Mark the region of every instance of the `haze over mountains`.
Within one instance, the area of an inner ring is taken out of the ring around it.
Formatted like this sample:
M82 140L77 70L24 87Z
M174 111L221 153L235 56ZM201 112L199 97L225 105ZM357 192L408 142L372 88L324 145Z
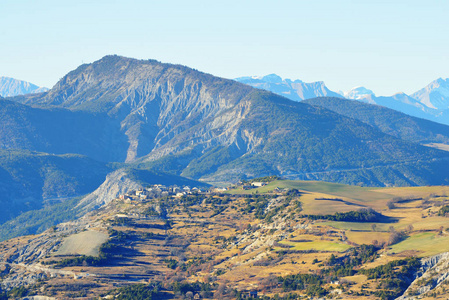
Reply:
M432 82L424 88L410 95L400 93L390 96L376 96L373 91L364 87L357 87L345 92L341 92L336 93L331 91L325 86L323 82L305 83L300 80L293 81L289 79L283 79L275 74L271 74L264 77L241 77L234 80L250 85L254 87L264 89L286 97L295 101L300 101L317 97L329 96L332 97L340 97L383 106L405 113L409 115L438 122L445 124L449 124L449 79L438 79ZM293 86L292 83L298 83Z
M6 200L18 204L2 218L2 222L26 210L47 205L49 199L80 196L98 189L94 195L81 202L87 207L90 203L103 203L102 196L105 190L122 191L131 175L133 182L154 183L162 178L167 182L181 182L198 185L198 181L212 183L227 183L260 176L279 175L293 179L313 179L372 186L396 186L444 184L449 182L449 176L445 171L449 166L449 153L421 145L431 143L447 143L449 139L449 127L406 116L392 120L383 119L381 123L364 118L346 114L338 109L315 103L292 101L284 97L234 81L212 76L181 65L164 64L154 60L139 60L117 56L107 56L91 64L84 64L67 74L49 92L18 96L0 100L0 146L4 154L0 158L0 174L6 183L1 187ZM312 95L342 97L326 89L323 83L308 84L300 82L283 81L274 75L266 79L271 85L286 84L291 88L290 94L302 100ZM331 98L332 103L339 107L347 106L347 100ZM366 104L364 114L377 111L378 107ZM19 193L24 185L27 193ZM245 79L250 82L263 79ZM62 188L67 182L70 188Z
M14 96L32 93L39 93L48 91L50 89L43 87L39 87L31 83L24 81L2 76L0 79L0 96L5 97Z

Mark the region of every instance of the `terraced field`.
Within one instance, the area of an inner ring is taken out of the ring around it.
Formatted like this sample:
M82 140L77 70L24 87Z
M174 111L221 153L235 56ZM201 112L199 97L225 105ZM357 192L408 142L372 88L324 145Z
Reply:
M109 236L105 233L97 231L90 230L88 231L84 231L70 236L64 239L62 245L54 255L79 255L98 256L100 246L108 240Z

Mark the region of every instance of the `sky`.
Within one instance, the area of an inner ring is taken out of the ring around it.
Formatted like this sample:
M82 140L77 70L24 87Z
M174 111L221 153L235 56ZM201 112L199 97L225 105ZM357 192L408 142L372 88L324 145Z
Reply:
M397 92L413 93L439 77L449 78L449 39L447 35L449 24L449 0L428 0L424 1L406 0L383 1L317 0L274 1L230 0L225 1L173 0L155 1L73 0L0 0L0 76L8 76L51 88L60 78L83 63L89 63L111 54L143 59L154 59L164 62L181 64L218 76L228 78L276 73L284 78L300 79L306 82L323 81L332 91L348 90L356 86L365 86L379 95L391 95Z

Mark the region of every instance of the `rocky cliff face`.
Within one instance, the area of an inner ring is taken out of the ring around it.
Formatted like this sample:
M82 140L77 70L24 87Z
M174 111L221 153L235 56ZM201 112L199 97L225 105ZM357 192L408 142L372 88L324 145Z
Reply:
M107 176L105 181L93 192L82 199L78 205L79 207L83 207L83 209L88 210L96 209L116 198L128 192L128 191L137 190L142 187L142 183L136 181L131 178L126 170L121 169L111 173Z
M92 112L96 111L105 112L119 122L121 132L127 136L129 145L127 152L126 161L130 162L150 153L152 149L157 148L164 144L174 136L198 124L207 119L213 119L221 112L234 106L251 91L251 88L232 81L219 78L192 70L182 66L164 64L154 61L141 61L114 56L109 56L89 65L84 65L66 75L49 93L45 95L16 98L20 102L48 107L55 106Z
M448 282L449 274L449 253L448 252L440 254L434 256L422 259L422 266L416 278L405 292L403 296L399 297L398 300L405 300L426 297L431 297L430 293L439 292L446 289L445 288Z

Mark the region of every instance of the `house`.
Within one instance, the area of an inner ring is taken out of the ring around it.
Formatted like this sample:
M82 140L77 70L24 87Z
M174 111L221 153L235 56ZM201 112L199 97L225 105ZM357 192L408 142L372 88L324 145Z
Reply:
M148 194L149 193L145 190L143 189L139 189L141 190L136 191L136 196L139 196L144 195L144 196Z
M121 195L118 197L122 200L131 200L131 197L127 195Z
M243 299L254 298L258 298L258 292L256 291L251 291L248 293L249 292L244 292L241 294L241 298Z
M258 296L258 292L256 291L250 291L249 296L253 298L257 298Z
M193 299L197 300L200 299L201 299L201 298L200 294L197 293L195 294Z
M267 185L267 183L265 182L253 182L252 185L256 187L261 187Z

